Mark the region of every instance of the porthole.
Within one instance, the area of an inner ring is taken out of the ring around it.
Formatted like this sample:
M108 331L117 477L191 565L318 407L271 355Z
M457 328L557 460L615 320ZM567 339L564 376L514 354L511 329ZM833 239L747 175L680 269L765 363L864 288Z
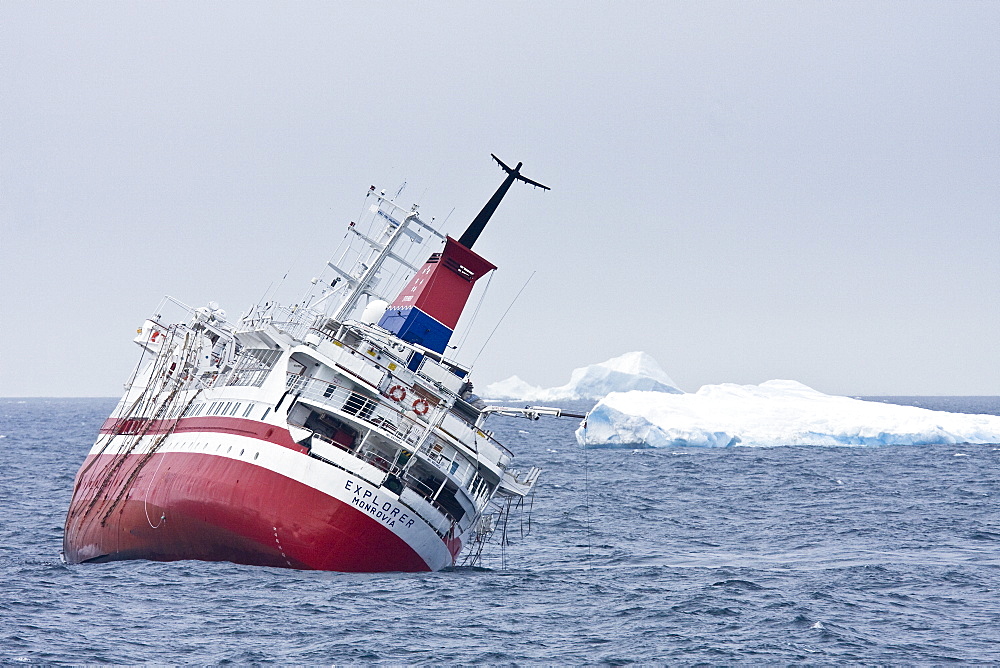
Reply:
M259 455L259 452L256 452L254 456L254 460L257 460Z
M227 453L231 452L232 448L232 446L229 446L227 449Z
M245 449L241 449L240 454L241 457L244 453Z

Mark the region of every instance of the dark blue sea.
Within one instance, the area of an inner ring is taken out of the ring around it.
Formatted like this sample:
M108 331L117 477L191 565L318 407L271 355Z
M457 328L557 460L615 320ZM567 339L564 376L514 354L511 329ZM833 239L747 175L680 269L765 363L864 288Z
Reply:
M891 663L895 664L1000 663L1000 445L860 448L787 447L704 450L580 450L573 437L576 420L495 418L492 427L519 455L519 461L545 468L529 514L513 515L507 529L510 545L488 547L482 566L425 574L345 575L194 562L127 562L66 567L59 559L63 521L75 473L115 401L110 399L0 399L0 663L91 664L99 663L212 664L222 663L367 664ZM1000 398L883 398L944 410L1000 414Z

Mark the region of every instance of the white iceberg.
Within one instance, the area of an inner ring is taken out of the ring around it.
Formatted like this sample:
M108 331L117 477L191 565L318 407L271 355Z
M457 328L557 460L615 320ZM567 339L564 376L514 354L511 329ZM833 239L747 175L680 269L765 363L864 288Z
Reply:
M516 399L526 401L565 401L589 399L599 399L612 392L626 392L634 390L648 391L652 393L681 393L672 380L652 357L643 352L630 352L607 361L574 370L568 383L560 387L546 388L530 385L516 376L488 385L482 395L491 399Z
M612 393L598 403L575 433L582 447L708 447L801 445L834 446L922 445L968 443L973 444L1000 443L1000 416L952 413L823 394L795 381L771 380L758 386L729 384L703 386L697 393L675 395L647 392Z
M494 399L522 399L532 401L537 400L529 397L533 397L544 391L539 387L531 385L515 375L503 380L486 386L484 394L487 398Z

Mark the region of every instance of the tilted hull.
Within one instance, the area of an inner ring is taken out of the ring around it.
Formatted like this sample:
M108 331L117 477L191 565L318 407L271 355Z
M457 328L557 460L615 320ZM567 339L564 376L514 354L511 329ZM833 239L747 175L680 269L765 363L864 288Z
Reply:
M496 267L470 249L513 181L532 183L496 159L509 177L458 242L421 220L416 204L407 210L370 187L366 223L348 226L353 235L332 274L316 279L304 300L285 307L269 300L251 307L234 326L215 302L195 309L168 297L132 339L145 351L126 391L78 473L65 525L63 557L70 563L139 559L228 561L253 565L355 572L437 570L454 564L466 541L478 547L469 554L473 564L504 513L533 489L537 468L521 476L510 465L514 455L482 427L490 412L472 391L470 368L447 358L448 344L476 281ZM419 271L406 260L401 244L430 242L433 238L445 243ZM391 311L382 288L411 272ZM170 302L186 314L172 323L158 312Z
M64 536L64 558L70 563L142 559L166 561L189 559L231 562L254 565L352 572L437 570L452 564L462 545L459 539L443 539L387 490L282 445L235 435L190 433L191 438L174 437L155 452L138 452L126 455L90 454L79 473Z

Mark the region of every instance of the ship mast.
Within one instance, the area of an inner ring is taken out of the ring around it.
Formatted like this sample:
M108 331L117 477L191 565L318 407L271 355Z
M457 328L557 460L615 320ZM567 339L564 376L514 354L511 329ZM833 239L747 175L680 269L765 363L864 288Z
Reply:
M403 235L415 239L419 239L415 232L407 228L412 221L440 238L445 238L438 231L420 219L416 205L399 221L381 210L381 204L387 203L399 211L405 210L381 195L377 195L380 201L377 213L388 221L382 236L388 238L383 242L377 241L364 235L353 226L349 230L366 241L373 250L366 261L359 261L357 266L361 271L360 275L351 275L341 269L332 261L327 265L338 273L348 284L351 288L333 317L336 321L342 321L355 309L362 295L371 295L378 278L378 274L387 259L391 259L414 271L418 269L392 250Z
M399 221L391 214L404 209L382 194L376 195L379 200L377 215L386 219L387 225L382 234L383 242L369 238L352 225L350 231L367 242L372 250L367 259L356 264L355 270L349 273L330 262L329 266L345 280L349 289L343 301L332 317L338 321L343 321L354 311L363 295L373 295L379 272L387 259L393 259L414 272L410 282L399 295L387 315L397 318L419 302L431 311L433 329L441 331L425 340L424 335L411 337L403 333L403 323L390 324L383 316L379 325L412 342L427 343L433 351L447 343L475 280L495 267L471 250L513 183L520 181L545 190L550 188L520 175L521 161L513 169L491 153L493 158L507 174L506 178L458 240L447 238L419 219L416 204ZM420 238L407 226L413 222L447 242L442 252L433 254L421 270L413 266L392 250L404 234L416 240ZM435 289L430 286L438 281L428 279L434 276L439 262L458 274L467 285L454 285L447 279ZM415 293L422 292L425 285L429 288L420 300ZM444 314L434 304L444 304ZM393 208L389 211L381 209L384 204Z
M516 179L548 191L548 187L519 175L522 162L512 169L491 153L493 158L508 175L504 181L458 240L448 237L442 251L431 255L420 270L416 272L379 320L378 325L407 342L418 344L436 353L444 353L476 281L497 267L471 249L512 184ZM421 359L415 357L410 363L410 368L415 370Z
M464 247L471 250L473 245L477 240L491 217L495 212L503 198L516 179L545 190L551 190L548 187L522 176L519 171L523 164L519 161L516 167L512 169L500 160L495 154L491 154L492 157L508 175L505 180L469 226L458 241Z

